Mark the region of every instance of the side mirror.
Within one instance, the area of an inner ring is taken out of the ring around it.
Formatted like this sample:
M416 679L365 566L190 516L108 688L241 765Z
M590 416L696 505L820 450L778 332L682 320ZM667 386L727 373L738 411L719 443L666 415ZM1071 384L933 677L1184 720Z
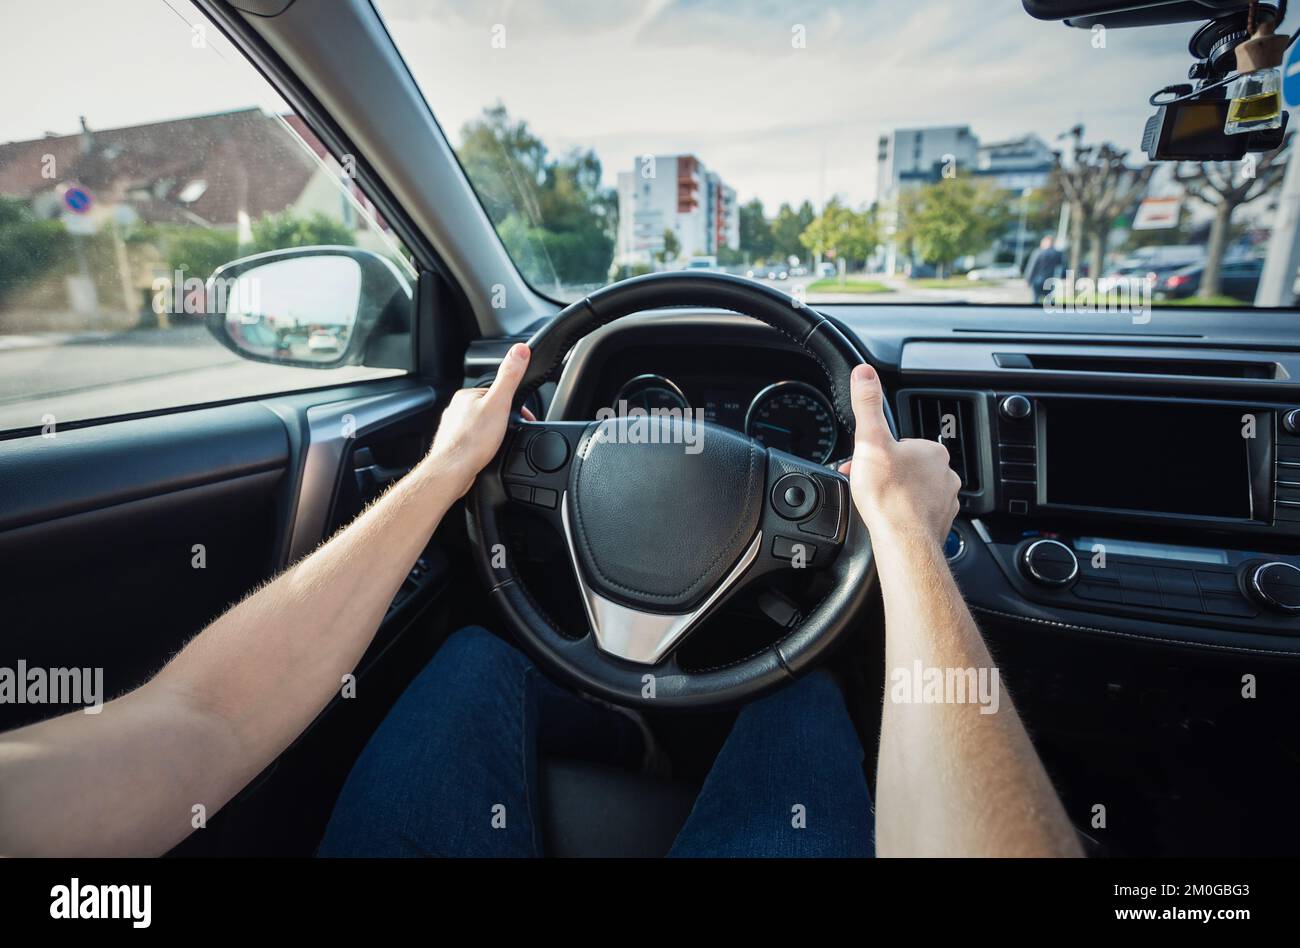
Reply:
M271 251L242 258L219 267L207 281L206 326L227 349L249 359L283 365L323 368L363 363L373 333L408 331L413 295L411 285L393 262L373 252L350 246L314 246Z

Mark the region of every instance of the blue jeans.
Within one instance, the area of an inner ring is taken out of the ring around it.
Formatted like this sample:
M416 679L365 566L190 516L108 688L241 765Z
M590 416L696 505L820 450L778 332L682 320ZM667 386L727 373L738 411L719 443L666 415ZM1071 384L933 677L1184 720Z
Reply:
M520 652L482 628L466 628L452 635L399 699L361 754L340 794L319 850L321 856L543 856L538 800L538 760L541 753L638 767L645 749L641 731L629 716L554 685ZM862 767L863 751L836 683L826 672L815 672L744 708L723 745L669 856L872 856L874 815Z

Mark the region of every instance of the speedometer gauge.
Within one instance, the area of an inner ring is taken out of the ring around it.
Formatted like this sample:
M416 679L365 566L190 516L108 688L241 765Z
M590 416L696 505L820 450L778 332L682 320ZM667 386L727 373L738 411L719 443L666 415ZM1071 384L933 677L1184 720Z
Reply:
M613 408L617 411L623 411L621 403L626 402L626 410L641 409L648 413L658 410L673 410L688 411L688 403L680 388L668 378L655 374L644 374L635 377L626 382L615 397Z
M744 432L767 447L778 449L819 464L825 464L834 451L838 432L833 409L823 394L812 386L801 382L785 381L768 386L756 395L747 412Z

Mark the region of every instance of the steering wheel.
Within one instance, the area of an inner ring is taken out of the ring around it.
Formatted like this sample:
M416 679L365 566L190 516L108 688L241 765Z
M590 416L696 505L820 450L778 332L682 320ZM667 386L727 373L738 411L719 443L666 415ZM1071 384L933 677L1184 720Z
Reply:
M834 470L762 445L739 432L686 417L615 417L589 421L525 421L517 407L558 369L575 342L600 327L632 313L675 307L720 308L753 317L774 328L809 355L823 369L839 423L853 430L849 375L862 358L846 337L825 317L769 286L730 275L680 272L640 276L606 287L567 307L529 340L532 353L501 450L476 481L467 502L469 532L477 567L510 627L545 670L589 694L632 707L705 709L737 704L779 686L813 665L844 633L867 596L875 574L869 537L850 500L847 479ZM777 642L725 667L687 670L678 663L676 648L721 603L766 575L794 568L829 571L832 590ZM590 629L561 629L529 593L507 550L505 524L524 510L543 516L564 539Z

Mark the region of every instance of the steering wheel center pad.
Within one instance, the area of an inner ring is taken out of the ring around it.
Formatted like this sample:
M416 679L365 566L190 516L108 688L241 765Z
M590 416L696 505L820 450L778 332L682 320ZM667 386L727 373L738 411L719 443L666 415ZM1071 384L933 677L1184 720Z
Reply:
M583 436L570 471L569 497L573 512L575 544L589 584L606 597L649 610L683 613L699 604L729 571L754 538L763 502L765 467L763 450L751 440L725 428L674 418L640 417L610 419L593 424ZM660 443L639 443L651 426Z

